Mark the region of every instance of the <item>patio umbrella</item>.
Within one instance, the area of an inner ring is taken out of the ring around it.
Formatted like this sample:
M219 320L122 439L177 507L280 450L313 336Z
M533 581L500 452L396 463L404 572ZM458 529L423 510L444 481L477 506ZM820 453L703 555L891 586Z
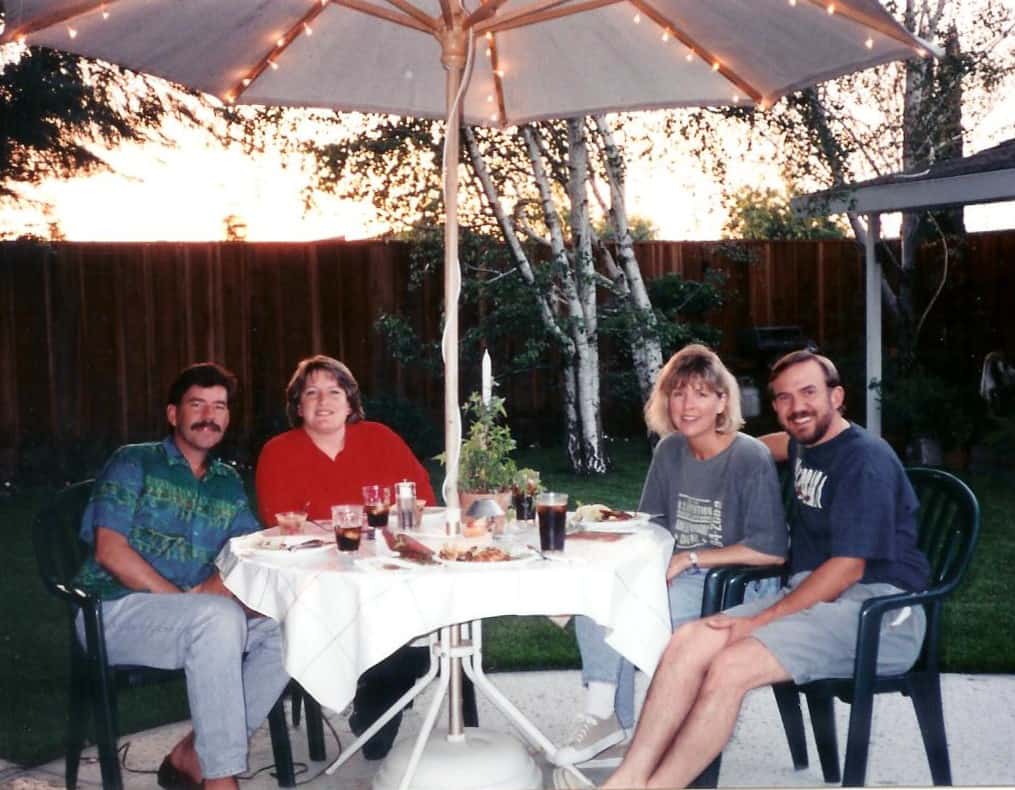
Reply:
M458 357L457 167L460 123L502 127L536 120L615 111L703 105L769 105L785 94L826 79L888 61L929 54L929 46L906 31L874 0L326 0L8 0L2 42L16 41L71 51L151 74L209 93L228 103L316 107L447 119L445 167L445 435L448 458L445 494L449 507L456 508L459 436Z

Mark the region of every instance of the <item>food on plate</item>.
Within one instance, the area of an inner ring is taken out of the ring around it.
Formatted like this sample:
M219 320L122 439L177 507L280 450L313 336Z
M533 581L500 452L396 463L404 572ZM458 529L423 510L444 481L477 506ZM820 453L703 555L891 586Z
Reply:
M478 546L468 547L452 544L446 544L441 548L439 556L443 560L461 562L503 562L513 559L509 553L496 546Z
M593 522L625 521L630 520L635 518L635 514L627 511L612 509L605 505L600 504L580 505L576 510L576 519L580 521Z

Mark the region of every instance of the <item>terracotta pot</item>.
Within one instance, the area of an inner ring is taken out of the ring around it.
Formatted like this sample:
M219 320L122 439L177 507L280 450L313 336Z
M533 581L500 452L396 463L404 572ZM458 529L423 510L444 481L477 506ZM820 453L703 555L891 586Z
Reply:
M468 526L465 522L465 516L470 505L477 500L493 499L505 514L511 505L511 491L493 492L459 491L460 505L463 517L463 526ZM505 524L505 515L495 519L492 531L496 533L502 532Z

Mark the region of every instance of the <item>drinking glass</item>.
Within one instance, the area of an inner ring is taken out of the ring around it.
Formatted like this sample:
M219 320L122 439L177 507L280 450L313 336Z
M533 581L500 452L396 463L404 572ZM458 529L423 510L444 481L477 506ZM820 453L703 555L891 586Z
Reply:
M403 481L396 484L396 504L398 516L398 525L400 530L411 530L420 525L421 517L417 516L417 505L415 485L413 481Z
M287 511L276 514L276 521L281 535L294 535L301 534L307 519L307 513L299 511Z
M364 507L367 523L370 527L381 528L387 526L389 513L391 506L391 488L378 485L367 485L362 488Z
M364 511L361 505L344 504L332 506L332 520L335 531L338 550L342 552L354 552L358 550L364 521Z
M536 502L536 513L540 536L540 547L542 551L564 551L568 494L556 492L546 492L538 495Z

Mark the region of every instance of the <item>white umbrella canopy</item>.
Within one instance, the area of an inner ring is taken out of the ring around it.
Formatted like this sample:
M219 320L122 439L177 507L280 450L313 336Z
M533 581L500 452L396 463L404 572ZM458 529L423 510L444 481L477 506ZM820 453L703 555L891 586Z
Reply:
M215 95L227 103L315 107L448 119L445 163L458 161L458 118L471 125L508 126L541 119L680 106L769 105L785 94L827 79L888 61L930 55L929 46L908 32L873 0L414 0L6 0L6 25L0 40L46 46L112 62ZM456 521L459 432L458 355L457 167L445 168L445 430L447 470L444 492L452 519ZM464 90L459 90L467 61L470 65Z
M446 0L64 0L7 0L7 26L1 38L68 50L159 76L214 95L227 102L328 108L444 118L448 109L442 51L461 60L470 34L476 41L475 67L461 107L465 124L498 126L611 111L706 105L770 104L787 93L818 81L929 50L873 0L496 0L485 2Z

